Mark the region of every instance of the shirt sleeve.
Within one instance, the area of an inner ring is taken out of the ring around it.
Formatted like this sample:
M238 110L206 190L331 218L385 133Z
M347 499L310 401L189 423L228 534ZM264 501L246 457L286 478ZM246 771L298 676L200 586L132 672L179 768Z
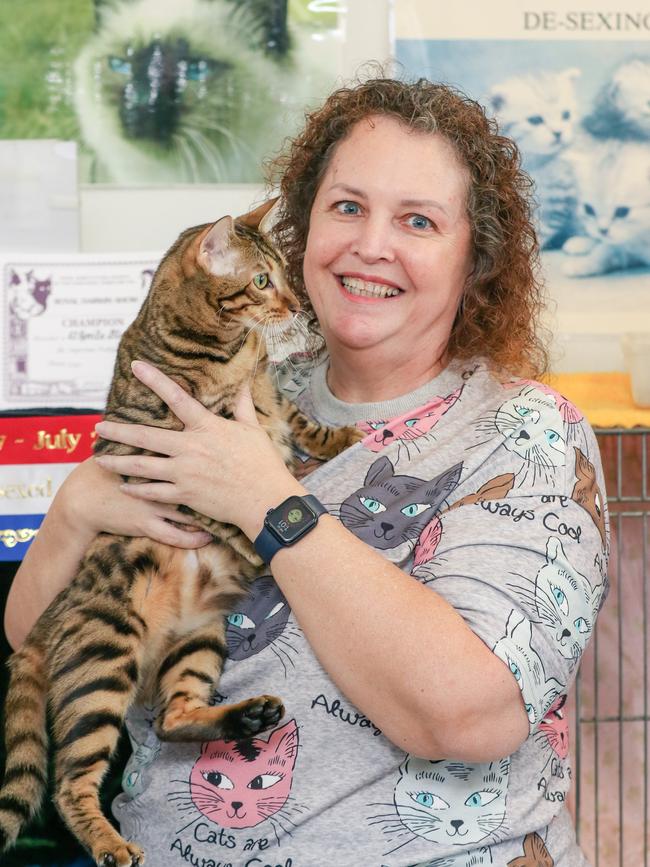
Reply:
M595 436L585 422L579 444L568 448L565 482L544 493L513 487L503 466L495 465L484 481L439 516L422 535L414 557L413 574L445 598L492 651L507 665L520 687L532 731L536 729L557 697L565 693L575 676L578 663L592 635L598 613L607 592L608 529L601 468Z

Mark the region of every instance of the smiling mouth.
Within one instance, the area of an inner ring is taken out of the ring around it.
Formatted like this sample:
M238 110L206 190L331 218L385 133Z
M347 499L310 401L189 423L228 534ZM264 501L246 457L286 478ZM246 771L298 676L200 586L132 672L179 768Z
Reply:
M363 297L382 298L394 297L401 294L401 290L395 287L380 283L370 282L354 277L343 276L339 278L343 286L350 294Z

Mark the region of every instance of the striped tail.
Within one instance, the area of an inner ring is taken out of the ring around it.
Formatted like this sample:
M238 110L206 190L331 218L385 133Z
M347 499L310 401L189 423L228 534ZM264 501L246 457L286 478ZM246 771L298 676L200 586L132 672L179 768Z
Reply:
M22 828L40 807L47 783L47 733L46 724L47 686L43 653L40 648L28 639L24 646L9 659L10 679L5 706L5 738L6 760L5 774L0 794L0 852L14 844Z

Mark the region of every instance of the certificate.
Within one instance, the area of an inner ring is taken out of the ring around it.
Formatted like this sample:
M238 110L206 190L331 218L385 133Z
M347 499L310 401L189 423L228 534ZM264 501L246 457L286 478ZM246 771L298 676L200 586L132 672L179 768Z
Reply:
M0 343L2 374L0 382L0 410L42 407L103 408L111 379L118 343L122 334L135 317L148 291L159 257L156 253L139 254L57 254L37 256L29 254L3 254L0 263L3 316Z

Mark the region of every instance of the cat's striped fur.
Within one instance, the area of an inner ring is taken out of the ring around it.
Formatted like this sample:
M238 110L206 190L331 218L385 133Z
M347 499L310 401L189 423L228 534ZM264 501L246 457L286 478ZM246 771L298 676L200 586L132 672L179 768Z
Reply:
M47 762L46 707L51 717L55 766L55 800L65 822L101 867L123 867L143 863L142 849L123 840L101 812L97 794L127 709L136 698L158 703L157 733L162 740L206 740L248 737L275 724L284 713L280 699L265 695L231 706L209 706L226 654L224 617L258 573L261 565L247 538L237 529L196 514L196 522L213 532L216 542L196 551L181 550L145 539L100 535L90 547L71 585L58 596L40 618L22 648L10 658L11 679L6 706L6 771L0 797L0 842L3 848L13 844L23 824L38 810L45 786ZM280 258L261 231L244 224L259 221L259 211L234 224L230 217L185 231L160 263L144 306L121 340L105 417L179 429L180 423L165 405L130 373L131 359L145 359L165 371L213 412L231 417L235 396L248 379L258 417L289 465L292 457L291 439L303 450L321 458L331 457L362 436L355 428L325 429L307 419L278 394L266 369L261 326L283 328L299 306L284 278ZM99 440L96 452L129 453L137 449Z

